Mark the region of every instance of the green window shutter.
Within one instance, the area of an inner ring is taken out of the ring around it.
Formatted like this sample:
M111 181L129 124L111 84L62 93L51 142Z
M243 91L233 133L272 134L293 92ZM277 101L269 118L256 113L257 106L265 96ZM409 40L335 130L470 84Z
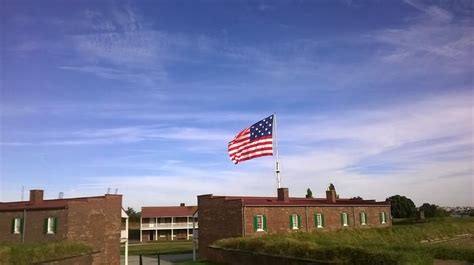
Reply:
M11 233L14 234L15 224L15 218L13 218L11 224Z
M263 215L263 227L264 231L267 231L267 220L265 215Z
M347 225L349 226L349 217L347 213L346 214Z
M325 227L325 221L324 214L321 214L321 221L322 227Z
M368 223L368 214L366 213L364 213L365 217L366 224L368 225L369 221Z
M362 217L363 213L359 213L360 224L364 223L362 221L363 219L363 215Z
M257 217L255 214L253 217L253 224L254 232L258 231L257 230Z
M317 229L317 214L314 214L314 224Z
M58 219L56 217L52 220L54 220L54 230L53 230L55 234L57 233Z
M382 222L382 214L380 211L379 216L379 220L381 224Z
M294 228L293 227L293 219L291 214L289 217L290 222L289 225L290 229Z
M301 228L301 219L300 215L297 215L298 224L298 228Z
M45 218L44 221L44 228L43 226L44 230L44 234L47 234L48 218Z
M24 219L22 217L20 220L20 234L24 233L23 232L24 223Z
M343 214L341 212L340 216L341 220L341 226L345 225L344 224Z

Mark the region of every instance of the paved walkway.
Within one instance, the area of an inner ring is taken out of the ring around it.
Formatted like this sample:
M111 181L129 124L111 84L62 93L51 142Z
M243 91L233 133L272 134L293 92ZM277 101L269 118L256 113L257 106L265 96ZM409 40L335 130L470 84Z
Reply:
M192 254L178 254L174 255L160 255L160 265L171 265L179 262L190 261L192 260ZM143 265L157 265L158 263L157 257L144 256L142 257ZM129 256L128 263L130 265L139 265L139 256ZM124 261L124 257L122 254L121 259L121 264L125 264Z

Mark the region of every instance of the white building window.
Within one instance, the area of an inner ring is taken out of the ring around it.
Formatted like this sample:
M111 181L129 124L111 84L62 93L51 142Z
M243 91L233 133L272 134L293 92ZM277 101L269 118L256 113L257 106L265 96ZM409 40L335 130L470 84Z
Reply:
M22 231L22 219L20 218L14 218L13 223L13 233L16 234L20 234Z
M257 224L257 231L264 231L264 219L263 215L258 215L256 216Z
M49 234L55 234L56 232L56 218L54 217L48 217L47 220L47 224L46 229L47 227L46 233Z
M299 227L299 219L297 214L292 214L291 217L291 221L292 229L298 229Z
M323 228L324 226L324 215L320 213L317 213L316 216L316 227L319 228Z
M367 214L365 212L361 212L363 213L360 213L360 221L361 225L366 225L367 223Z
M380 212L380 220L381 224L385 224L386 222L386 213L384 212Z
M341 225L344 226L348 226L348 217L347 213L342 213L341 216Z

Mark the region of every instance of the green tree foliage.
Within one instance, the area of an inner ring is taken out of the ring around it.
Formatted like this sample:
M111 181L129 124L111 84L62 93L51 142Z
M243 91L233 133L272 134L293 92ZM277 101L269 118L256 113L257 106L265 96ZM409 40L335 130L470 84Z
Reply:
M129 217L129 221L132 222L140 222L141 214L141 212L136 212L132 207L128 207L126 211L125 211Z
M310 188L308 188L307 191L306 198L313 198L313 196L312 192Z
M328 188L328 190L335 191L335 187L331 182Z
M408 218L415 217L416 211L416 209L415 205L412 200L404 196L398 195L393 195L385 200L391 202L391 213L394 218Z
M442 217L449 216L449 213L445 210L434 204L424 203L419 209L420 211L424 211L424 214L426 218L435 217Z

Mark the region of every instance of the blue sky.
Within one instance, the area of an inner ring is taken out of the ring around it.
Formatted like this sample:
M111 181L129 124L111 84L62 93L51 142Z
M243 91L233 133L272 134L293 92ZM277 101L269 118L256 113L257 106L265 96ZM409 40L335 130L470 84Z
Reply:
M270 196L276 194L273 157L265 157L233 165L227 155L227 142L242 129L274 112L278 115L278 133L283 186L289 187L291 196L303 196L309 186L316 196L322 196L330 181L334 183L341 197L359 196L380 200L395 194L409 196L418 205L427 202L443 205L474 205L473 58L473 27L472 4L464 1L99 1L21 1L3 0L0 9L1 42L0 169L0 201L20 200L22 187L43 189L49 199L64 191L65 197L99 195L116 188L123 194L125 206L175 205L182 201L194 205L198 194Z

